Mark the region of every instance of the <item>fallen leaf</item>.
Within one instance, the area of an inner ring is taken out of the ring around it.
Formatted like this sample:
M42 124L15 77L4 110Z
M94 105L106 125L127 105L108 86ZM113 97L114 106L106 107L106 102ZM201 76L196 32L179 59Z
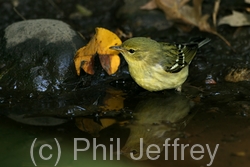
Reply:
M93 66L94 64L94 55L91 55L94 53L90 50L92 49L85 48L87 47L85 46L81 48L76 52L74 59L76 69L77 73L77 75L80 75L80 68L82 68L86 73L90 74L94 74ZM91 47L90 45L89 47Z
M246 81L250 81L250 69L244 68L237 68L235 69L231 69L227 75L225 76L225 80L229 82L235 82Z
M110 31L106 29L102 28L96 28L96 33L92 38L87 45L79 49L76 53L74 59L75 66L77 74L78 75L80 75L80 69L82 68L86 73L90 74L94 74L94 58L96 54L96 52L99 56L100 61L103 68L109 75L113 74L117 71L120 64L120 57L118 56L119 52L114 50L109 49L110 46L119 45L122 43L120 39L117 35Z
M152 10L157 8L157 4L156 4L155 0L152 0L150 1L144 5L139 8L142 9Z
M218 23L218 25L227 24L233 27L245 26L250 25L250 15L248 14L243 13L235 11L231 11L233 12L232 15L226 16L220 19Z
M220 5L220 1L222 0L215 0L214 8L213 15L213 23L215 27L217 24L217 16L219 9Z
M198 27L201 31L205 31L214 34L218 36L230 46L230 43L221 35L217 32L215 27L210 26L208 22L209 15L207 14L202 15L202 0L193 0L193 6L188 5L187 2L189 2L189 0L152 0L140 8L143 9L151 10L154 8L154 4L155 5L162 10L163 10L168 20L173 21L177 23L185 23L185 24ZM220 1L216 0L213 15L214 21L216 21L216 17L218 10ZM182 30L190 30L190 27L184 29L182 25Z

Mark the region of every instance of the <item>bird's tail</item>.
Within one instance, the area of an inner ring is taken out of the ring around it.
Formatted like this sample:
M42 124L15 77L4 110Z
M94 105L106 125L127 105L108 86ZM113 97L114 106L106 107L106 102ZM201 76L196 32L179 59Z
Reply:
M196 48L198 43L198 48L199 48L211 41L211 39L202 37L194 37L196 38L191 38L188 43L189 45L196 44Z
M198 48L199 48L211 41L211 39L207 38L205 38L205 39L198 43Z
M199 48L208 43L210 40L209 38L199 37L195 37L197 38L192 38L186 45L186 46L183 50L184 55L185 53L185 60L187 64L190 64L196 53L198 49Z

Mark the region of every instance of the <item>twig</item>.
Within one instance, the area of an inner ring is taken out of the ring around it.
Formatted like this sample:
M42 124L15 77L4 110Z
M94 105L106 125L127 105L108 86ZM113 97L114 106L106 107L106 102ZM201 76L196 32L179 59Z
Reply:
M23 18L23 14L22 16L17 9L15 8L17 7L13 7L13 9L17 14L18 15L24 20L26 20L24 16Z

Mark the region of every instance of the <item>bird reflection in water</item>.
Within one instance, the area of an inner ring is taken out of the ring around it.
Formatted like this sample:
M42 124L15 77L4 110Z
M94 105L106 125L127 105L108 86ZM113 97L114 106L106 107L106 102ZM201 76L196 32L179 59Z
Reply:
M152 144L156 144L160 148L160 152L162 152L164 143L167 138L173 139L181 136L182 132L181 132L186 125L189 120L193 117L194 113L190 113L190 109L194 106L194 103L184 96L179 94L172 94L170 95L161 97L157 96L146 99L139 102L134 111L134 118L127 127L131 128L130 129L130 134L124 146L121 150L121 154L129 158L134 159L140 160L144 160L148 159L146 152L148 146ZM150 157L155 157L160 153L150 153ZM140 138L143 138L143 143L142 148L140 148ZM157 151L156 147L151 147L150 151ZM131 158L131 152L133 157ZM139 152L142 150L142 153Z
M131 152L134 158L140 158L137 160L144 160L148 159L146 152L149 145L156 144L160 149L160 153L163 149L163 145L168 138L172 139L179 137L183 134L182 131L190 119L194 116L195 112L190 112L190 110L194 105L195 103L182 94L170 91L164 92L143 92L131 97L123 98L124 94L121 91L109 90L103 98L99 98L99 101L103 103L103 105L100 109L107 112L114 110L124 114L127 108L134 108L131 113L129 112L128 116L122 120L115 117L100 117L99 123L94 121L92 117L80 117L76 118L76 124L78 128L90 134L94 137L99 137L99 132L104 129L114 124L118 124L130 129L130 134L125 144L121 150L121 154L131 159ZM143 148L140 148L140 138L143 138ZM150 157L158 156L158 153L150 153ZM150 151L157 151L155 147L151 147ZM142 157L139 156L142 154Z

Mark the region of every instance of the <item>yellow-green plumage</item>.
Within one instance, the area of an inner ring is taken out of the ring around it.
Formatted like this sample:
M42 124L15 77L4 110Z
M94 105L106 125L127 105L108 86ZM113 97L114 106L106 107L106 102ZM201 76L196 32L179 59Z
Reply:
M166 89L172 89L174 88L181 92L181 86L185 81L188 75L188 67L194 57L196 53L198 48L204 45L210 41L210 39L197 39L187 44L179 44L160 43L148 38L142 37L136 37L127 40L119 46L113 46L110 48L120 52L124 57L128 64L130 74L137 84L146 89L150 91L158 91Z

